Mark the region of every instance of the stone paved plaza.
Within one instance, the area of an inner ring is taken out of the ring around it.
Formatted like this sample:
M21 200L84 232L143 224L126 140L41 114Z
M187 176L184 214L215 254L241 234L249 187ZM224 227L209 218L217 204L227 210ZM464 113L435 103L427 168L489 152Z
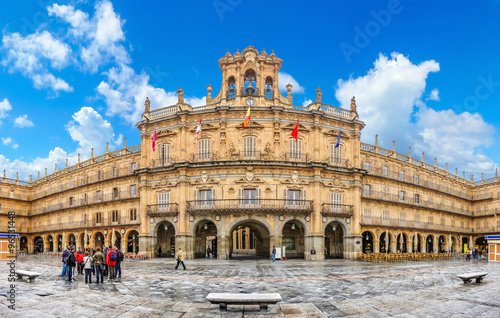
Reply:
M500 265L493 265L481 260L469 262L460 259L437 261L378 264L344 260L327 260L319 262L309 262L302 260L277 261L273 263L266 260L219 261L211 259L186 260L187 270L174 270L175 263L174 259L156 259L123 263L123 277L111 283L106 280L103 285L85 285L83 276L76 277L76 282L70 283L59 276L61 272L61 262L59 258L39 258L33 255L17 260L17 268L43 273L33 284L22 280L16 282L16 312L7 308L8 265L0 263L0 296L0 317L242 317L388 317L500 317ZM258 312L258 306L229 306L227 312L220 312L217 305L211 305L204 300L209 292L262 293L279 292L284 302L270 306L268 312ZM455 275L463 272L489 271L483 284L464 285Z

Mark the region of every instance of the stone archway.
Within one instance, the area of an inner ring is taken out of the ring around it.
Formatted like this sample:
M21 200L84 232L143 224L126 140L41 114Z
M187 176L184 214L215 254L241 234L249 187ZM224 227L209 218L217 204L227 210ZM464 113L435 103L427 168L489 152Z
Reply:
M397 237L397 241L396 250L398 252L406 253L407 251L407 236L403 233L399 233Z
M28 248L28 240L26 236L22 236L20 239L20 250L23 251L27 252Z
M156 230L156 239L155 246L153 251L154 257L175 257L175 239L176 229L173 223L167 220L162 220L164 221L159 222L155 228Z
M412 251L415 253L420 253L423 251L422 246L423 242L424 242L421 234L417 233L415 233L412 243Z
M362 249L363 253L370 253L374 252L374 234L369 231L364 231L362 234Z
M241 258L247 256L241 255L233 255L233 251L237 247L237 242L243 243L240 239L239 235L237 235L241 229L248 229L249 233L245 231L245 246L249 239L248 235L253 231L254 246L255 254L253 257L269 258L271 253L273 244L277 242L271 242L271 237L273 233L272 227L268 223L266 220L258 217L241 217L232 222L227 229L226 236L229 240L227 248L229 257L237 257Z
M46 239L48 242L48 251L46 252L53 252L54 250L54 237L53 239L52 235L48 235Z
M132 253L138 253L139 249L139 233L135 230L133 230L129 232L127 238L127 251L125 252Z
M96 232L94 235L94 246L97 247L103 247L101 246L105 244L104 237L103 233L99 232Z
M68 244L66 245L76 246L76 238L74 234L70 234L68 237Z
M389 253L391 252L392 236L390 233L386 232L382 232L379 239L379 249L380 253ZM388 239L386 237L387 235Z
M434 235L430 234L427 237L425 242L426 246L425 252L428 253L433 253L434 251Z
M307 234L307 225L297 219L292 219L282 223L281 229L281 244L278 246L282 247L281 255L285 254L286 258L305 258L305 237Z
M438 239L438 253L444 253L448 252L447 249L446 239L444 235L440 235Z
M62 234L58 234L60 235L57 235L57 252L62 252L64 249L63 242L63 238Z
M346 235L345 232L344 227L341 223L336 220L333 220L327 224L324 229L325 243L324 247L325 251L329 256L331 258L344 258L344 240Z
M194 258L201 258L212 257L217 258L218 244L217 245L218 237L218 229L216 224L214 221L206 219L200 219L194 226L194 239L195 239L193 252ZM207 252L210 249L210 257Z
M36 253L43 252L44 245L43 238L41 236L37 236L33 239L34 253Z

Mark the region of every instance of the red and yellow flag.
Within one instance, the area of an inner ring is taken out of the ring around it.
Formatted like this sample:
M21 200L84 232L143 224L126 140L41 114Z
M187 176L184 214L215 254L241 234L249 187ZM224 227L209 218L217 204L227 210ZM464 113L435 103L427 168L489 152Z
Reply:
M242 126L243 128L247 126L250 119L250 112L251 106L249 106L247 112L247 113Z

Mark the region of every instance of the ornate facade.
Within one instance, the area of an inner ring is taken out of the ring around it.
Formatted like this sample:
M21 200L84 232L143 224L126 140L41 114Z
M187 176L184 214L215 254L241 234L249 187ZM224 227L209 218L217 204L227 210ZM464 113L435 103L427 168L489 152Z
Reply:
M209 245L218 259L225 259L243 249L251 249L255 254L268 257L273 246L286 248L286 256L310 259L310 249L315 246L317 261L327 257L355 258L362 252L410 252L417 251L456 252L472 245L482 245L484 234L497 232L500 222L497 215L499 183L497 178L473 182L438 167L436 161L431 165L395 151L361 143L360 138L364 124L358 116L356 101L352 99L350 109L343 109L322 103L320 88L314 103L307 106L293 106L292 86L287 84L287 94L283 97L278 88L278 73L283 61L274 55L248 47L240 53L227 54L218 60L222 75L221 91L212 97L212 85L207 86L206 106L194 108L184 102L183 89L178 89L178 104L152 110L149 99L145 103L145 110L136 126L140 131L141 145L106 153L63 169L30 182L0 178L1 231L7 231L7 211L16 210L16 227L19 234L19 247L28 249L30 253L41 248L56 251L68 244L79 246L117 243L124 251L141 253L151 257L172 256L176 246L182 247L187 258L203 257ZM246 128L241 127L249 105L251 105L251 121ZM202 122L201 138L194 141L198 120ZM300 118L298 141L290 136ZM157 132L156 151L151 147L154 128ZM341 124L340 146L335 148Z

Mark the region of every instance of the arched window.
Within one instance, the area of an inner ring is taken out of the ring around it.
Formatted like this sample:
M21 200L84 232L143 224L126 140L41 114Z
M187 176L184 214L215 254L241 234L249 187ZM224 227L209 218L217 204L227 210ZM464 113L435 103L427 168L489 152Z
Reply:
M257 89L256 86L256 75L254 70L250 69L245 72L244 92L244 95L255 95Z
M274 98L273 97L273 81L271 77L267 77L266 79L265 86L265 98L270 99Z
M232 75L228 80L228 99L234 99L236 95L236 90L235 79Z

